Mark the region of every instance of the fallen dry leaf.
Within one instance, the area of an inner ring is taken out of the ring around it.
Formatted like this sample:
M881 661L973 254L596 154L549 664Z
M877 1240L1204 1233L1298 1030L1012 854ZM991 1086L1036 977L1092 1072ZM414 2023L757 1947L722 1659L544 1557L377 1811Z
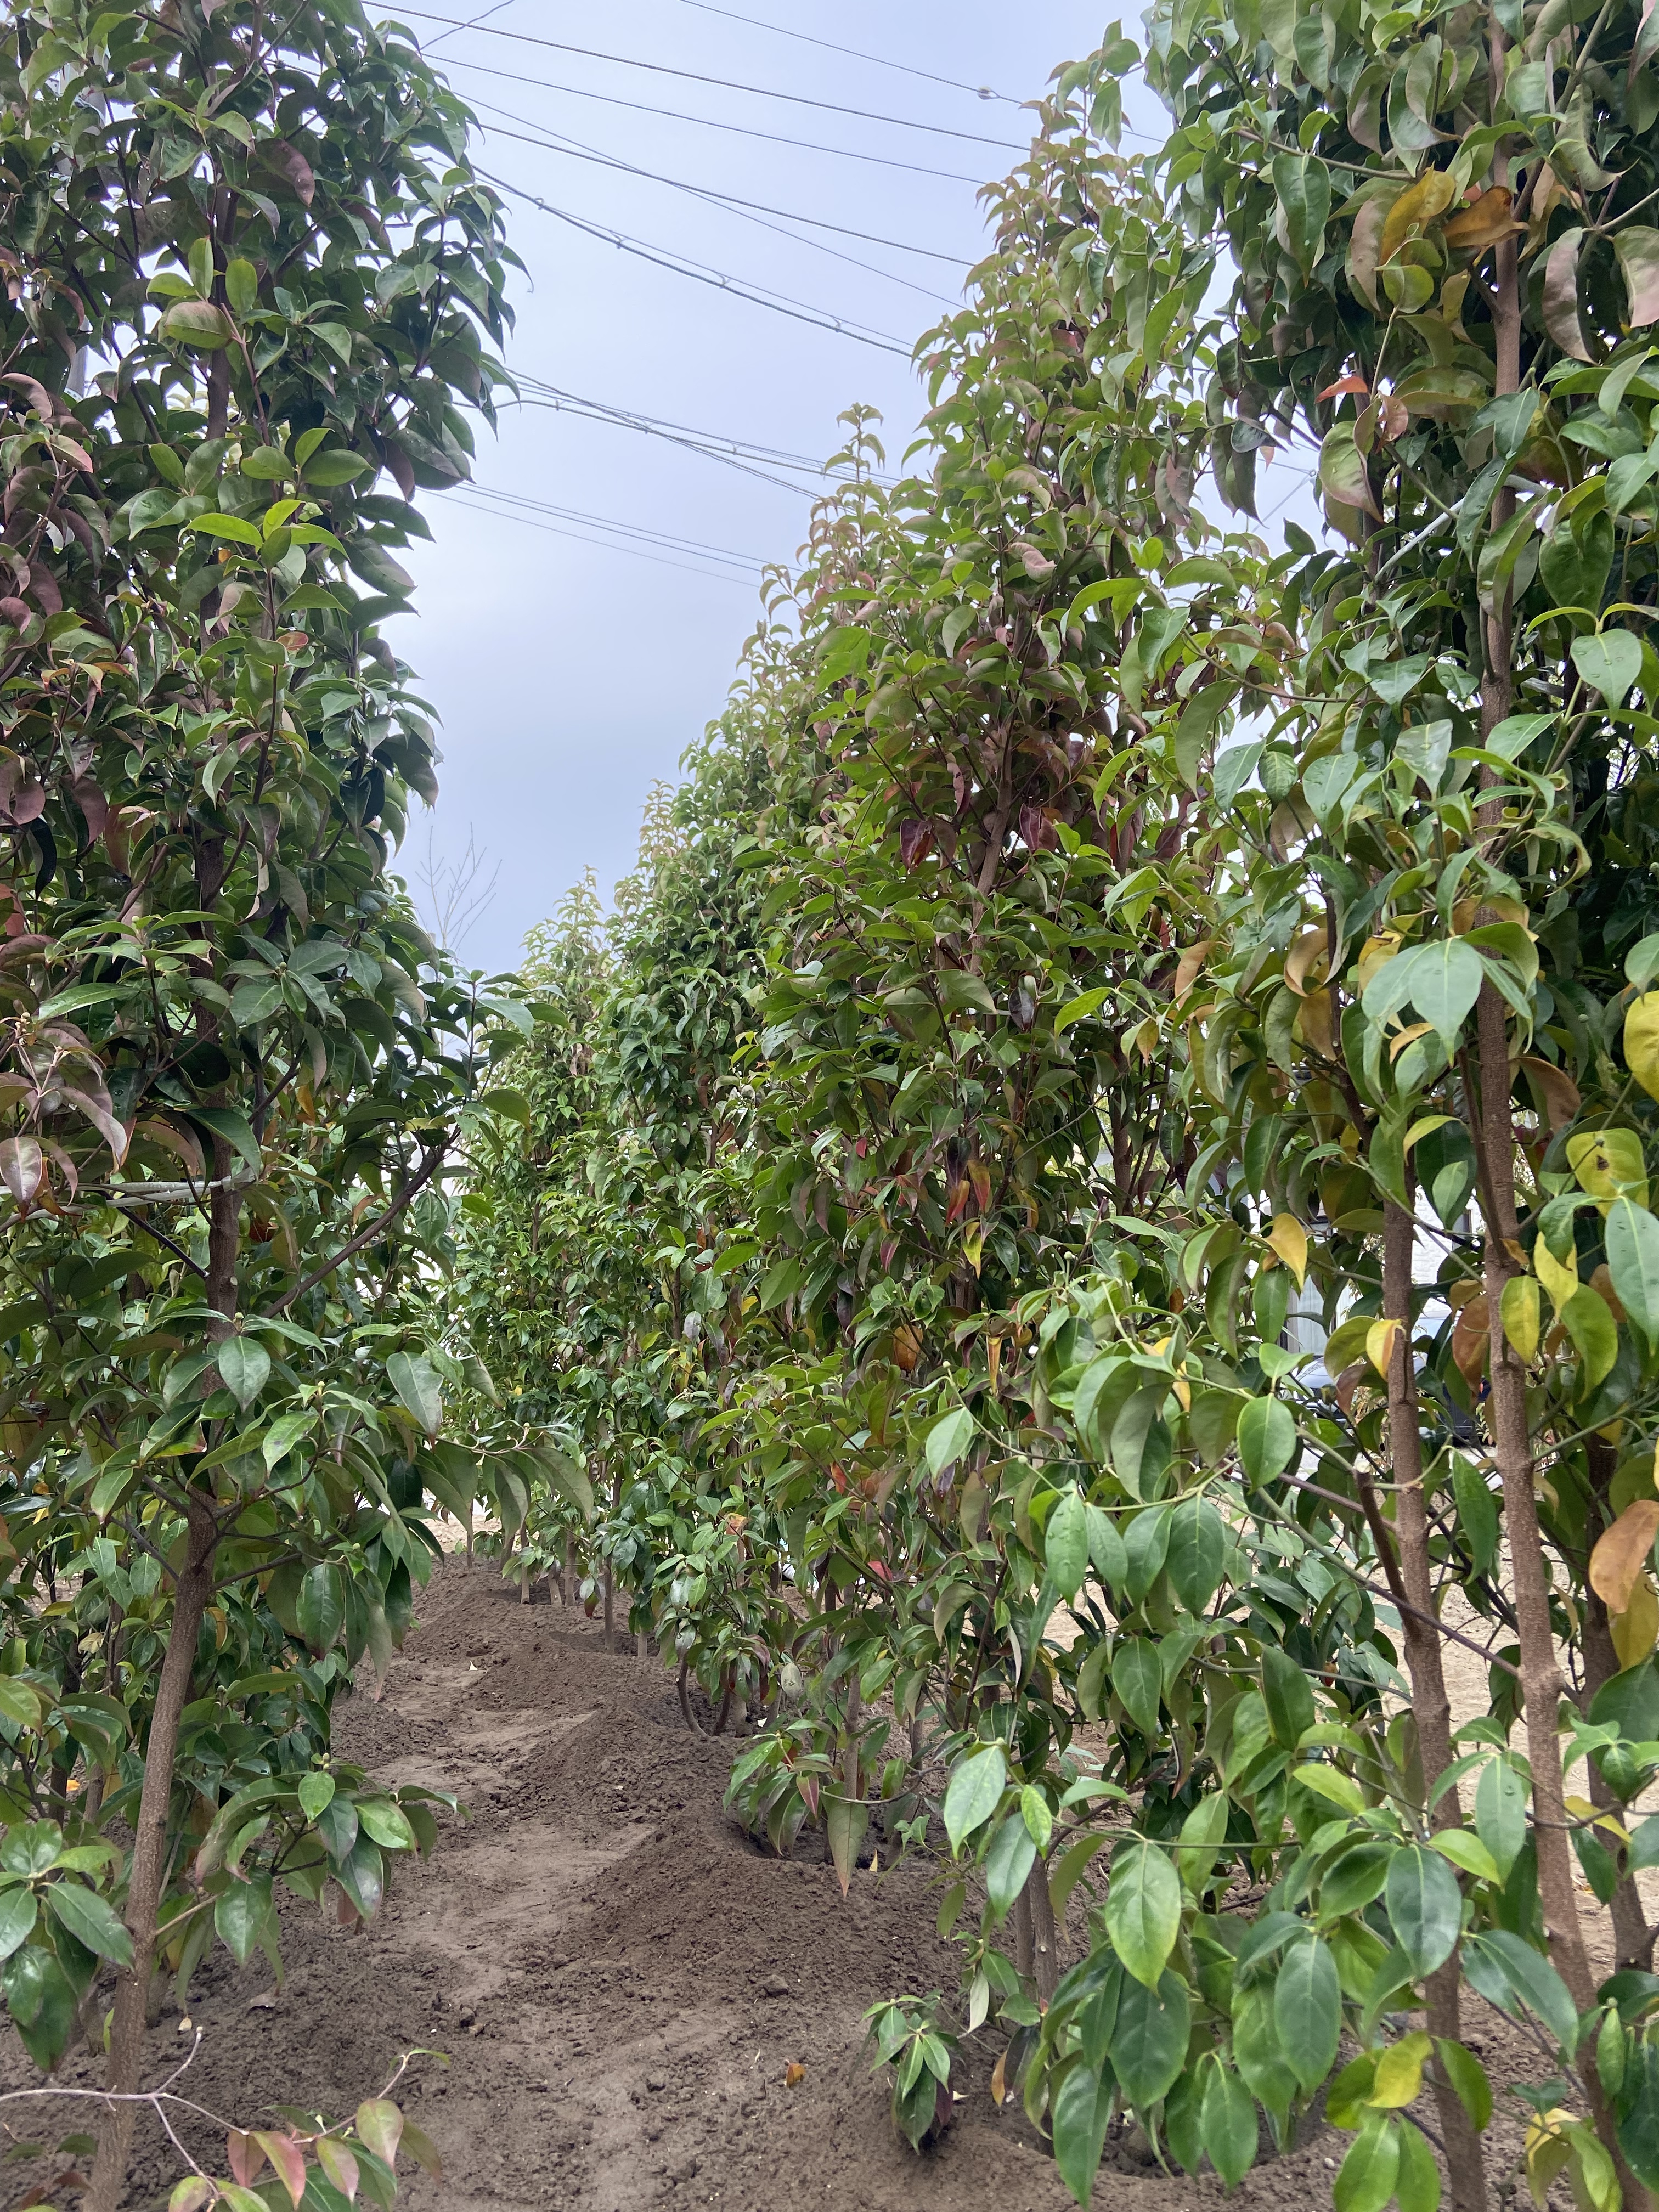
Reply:
M793 2088L805 2077L806 2069L803 2063L792 2061L786 2065L784 2079L786 2087Z

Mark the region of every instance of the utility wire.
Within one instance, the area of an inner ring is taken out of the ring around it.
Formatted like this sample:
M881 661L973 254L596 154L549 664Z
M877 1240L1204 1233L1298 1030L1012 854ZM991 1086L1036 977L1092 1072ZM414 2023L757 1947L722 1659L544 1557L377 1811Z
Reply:
M456 34L459 30L473 28L489 16L498 14L513 3L513 0L495 0L495 3L473 18L451 30L441 33L437 38L428 42L428 48L442 43Z
M696 566L625 544L586 536L577 530L530 516L508 513L504 519L500 509L488 505L481 505L453 493L447 495L457 504L495 520L507 519L599 550L605 550L708 579L722 581L747 589L753 589L753 580L709 567Z
M640 540L678 552L685 552L748 568L759 569L768 565L763 559L635 523L626 522L571 508L526 494L512 492L471 481L465 488L475 495L499 502L509 508L524 508L562 520Z
M868 54L781 26L744 15L727 9L711 4L711 0L684 0L684 4L755 27L758 27L878 66L915 76L951 88L969 92L982 100L998 101L1018 106L1021 103L986 86L970 86L902 63Z
M820 330L827 330L908 361L913 349L885 334L871 331L845 319L781 295L774 295L726 274L594 222L558 207L481 168L477 173L493 185L581 232L662 267Z
M984 179L964 173L951 173L880 155L810 141L681 111L668 110L588 88L522 77L518 72L494 69L485 64L445 57L445 71L459 69L502 79L524 86L591 100L632 111L804 150L809 150L945 180L979 185Z
M526 123L538 137L486 124L486 134L508 138L665 185L845 264L900 286L953 310L961 303L905 277L785 227L789 221L817 222L819 219L763 209L736 196L660 175L556 133L487 102L477 100L473 105L485 115L501 116L510 122ZM892 248L971 265L957 257L937 254L825 222L819 227ZM767 220L773 212L785 216L782 222Z
M1024 153L1027 148L1014 142L1001 141L980 134L860 109L769 88L758 87L551 40L404 7L400 15L459 29L476 28L477 33L665 75L689 81L855 118Z
M551 127L478 100L476 105L484 111L524 125L559 143L554 150L574 149L590 158L647 179L754 212L826 229L844 236L963 267L972 266L969 258L939 250L924 248L796 211L780 210L717 188L692 184L645 169L556 131ZM483 73L532 87L535 80L514 79L510 71L489 70Z
M538 405L658 436L753 474L764 473L748 465L757 462L797 471L823 480L827 472L822 459L705 431L636 410L630 410L573 393L520 371L516 382L535 396L522 404ZM816 486L804 486L769 475L764 480L796 491L816 489ZM890 484L897 480L872 473L875 482ZM833 483L848 479L830 478Z

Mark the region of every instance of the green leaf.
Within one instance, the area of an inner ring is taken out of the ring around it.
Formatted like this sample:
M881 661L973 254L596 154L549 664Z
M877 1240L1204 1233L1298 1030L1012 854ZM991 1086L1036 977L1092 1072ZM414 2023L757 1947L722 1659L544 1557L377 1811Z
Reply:
M404 2116L398 2106L386 2099L372 2099L361 2103L355 2116L355 2127L358 2138L389 2167L395 2167L398 2147L406 2129Z
M1000 1799L1006 1778L1006 1758L1000 1746L992 1744L957 1765L948 1785L944 1807L945 1825L952 1851L959 1850L963 1841L988 1819Z
M1328 1946L1314 1935L1294 1941L1286 1949L1274 1984L1273 2018L1280 2048L1304 2091L1310 2092L1323 2081L1334 2063L1341 2025L1341 1990L1335 1961Z
M1052 2115L1054 2159L1066 2188L1087 2212L1115 2100L1110 2075L1101 2076L1079 2060L1071 2065L1054 2095Z
M1496 1559L1499 1536L1499 1522L1497 1501L1480 1471L1461 1453L1452 1455L1451 1480L1459 1526L1469 1549L1473 1573L1481 1576L1488 1572Z
M1044 1554L1049 1579L1067 1604L1076 1597L1084 1582L1089 1562L1089 1529L1085 1500L1074 1484L1063 1491L1049 1512L1044 1528Z
M1462 1923L1462 1898L1455 1872L1442 1856L1420 1845L1408 1845L1397 1851L1390 1866L1384 1892L1389 1918L1398 1944L1417 1977L1426 1975L1444 1962L1456 1945Z
M1036 1845L1024 1819L1015 1814L1004 1819L997 1828L985 1856L984 1865L988 1900L997 1920L1004 1917L1025 1885L1036 1856Z
M1449 1057L1455 1053L1463 1022L1474 1006L1486 974L1480 953L1462 938L1448 938L1419 946L1411 957L1411 997L1422 1018L1436 1030Z
M1280 154L1274 157L1270 167L1273 183L1284 216L1284 228L1292 256L1306 278L1320 257L1332 203L1331 173L1322 161L1309 154Z
M1651 1346L1659 1343L1659 1218L1626 1196L1615 1197L1607 1216L1604 1242L1613 1287L1629 1319Z
M1526 1839L1526 1784L1502 1756L1486 1760L1475 1785L1475 1832L1491 1853L1502 1881L1509 1881L1509 1869L1516 1864Z
M235 1881L216 1900L214 1910L214 1928L230 1949L240 1966L245 1966L258 1944L272 1914L272 1877L264 1873L246 1881Z
M975 1428L972 1413L967 1407L958 1406L936 1422L929 1431L926 1445L926 1455L930 1472L937 1477L945 1467L960 1460L970 1445Z
M1435 2047L1445 2075L1478 2131L1483 2131L1490 2123L1494 2107L1490 2081L1483 2065L1463 2044L1447 2039L1436 2039Z
M1640 640L1630 630L1613 629L1575 639L1570 652L1575 667L1585 684L1600 692L1609 708L1620 708L1641 674L1642 650Z
M1123 1846L1113 1859L1105 1912L1106 1927L1114 1948L1127 1972L1148 1988L1156 1989L1179 1933L1182 1905L1181 1882L1169 1858L1148 1839L1138 1838Z
M1138 1979L1126 1979L1121 1990L1109 2048L1114 2070L1127 2100L1144 2112L1165 2097L1184 2066L1191 2033L1191 2006L1187 1987L1176 1974L1165 1970L1152 1990Z
M1378 520L1382 519L1370 483L1365 460L1357 447L1353 422L1346 420L1331 429L1322 440L1318 466L1318 484L1334 505L1364 512Z
M417 1838L405 1814L397 1804L387 1799L359 1799L356 1802L362 1828L385 1849L415 1850Z
M1441 2175L1433 2154L1422 2133L1409 2119L1400 2122L1399 2160L1395 2190L1399 2212L1437 2212L1441 2197Z
M1182 1604L1194 1616L1205 1613L1220 1585L1226 1548L1226 1531L1220 1516L1205 1496L1194 1493L1177 1501L1170 1514L1165 1570Z
M1262 1486L1276 1479L1290 1466L1297 1449L1297 1424L1288 1407L1276 1398L1253 1398L1242 1407L1237 1424L1237 1444L1243 1471L1253 1486Z
M1127 1551L1112 1516L1091 1504L1085 1509L1089 1553L1097 1574L1108 1590L1123 1587L1129 1571Z
M263 1160L259 1145L246 1116L233 1109L191 1105L187 1118L222 1141L258 1174L262 1170Z
M124 1969L132 1965L132 1937L103 1897L70 1880L52 1881L46 1888L46 1900L53 1915L75 1939L89 1950Z
M27 1939L35 1927L38 1917L38 1905L34 1893L30 1887L20 1885L0 1893L0 1960L9 1958Z
M301 1778L296 1793L301 1809L307 1821L315 1822L333 1798L337 1788L333 1775L325 1771L313 1771Z
M270 1374L271 1357L255 1339L239 1335L229 1338L217 1346L214 1358L222 1381L244 1410L258 1396Z
M1264 1645L1261 1657L1262 1693L1273 1739L1286 1750L1295 1750L1306 1731L1315 1724L1316 1710L1312 1690L1304 1670L1288 1653L1273 1645Z
M1057 1038L1067 1029L1097 1012L1113 995L1108 988L1096 988L1084 993L1066 1002L1056 1013L1054 1028Z
M1156 1741L1162 1691L1162 1666L1157 1645L1145 1638L1129 1638L1118 1644L1111 1661L1112 1688L1140 1734L1150 1741Z
M1348 2151L1334 2184L1333 2199L1336 2212L1382 2212L1395 2194L1400 2164L1400 2132L1391 2118L1377 2115L1369 2118Z
M301 1636L313 1652L319 1655L331 1649L337 1640L345 1619L345 1584L339 1567L330 1561L312 1565L301 1579L296 1603L296 1615Z
M423 1355L412 1355L400 1351L391 1355L386 1361L386 1377L399 1401L428 1436L436 1436L442 1424L442 1400L439 1377L430 1361Z
M1212 2061L1206 2075L1200 2115L1200 2136L1204 2152L1227 2188L1234 2188L1255 2163L1259 2141L1259 2126L1255 2100L1237 2074L1218 2059Z
M1504 1929L1488 1929L1468 1937L1461 1954L1464 1975L1483 1996L1512 2015L1520 2003L1537 2015L1569 2058L1576 2050L1580 2021L1569 1990L1553 1966L1516 1936Z
M203 299L179 300L167 310L161 320L160 334L165 340L200 350L216 350L231 344L236 335L234 325L224 309Z

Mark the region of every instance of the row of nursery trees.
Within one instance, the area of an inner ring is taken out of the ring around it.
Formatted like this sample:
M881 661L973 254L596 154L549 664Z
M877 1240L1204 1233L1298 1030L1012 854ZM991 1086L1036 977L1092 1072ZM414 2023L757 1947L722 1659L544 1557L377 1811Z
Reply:
M0 32L0 884L1 1995L42 2067L82 2039L109 2054L93 2212L121 2197L156 1977L276 1943L280 1891L360 1920L434 1815L332 1757L329 1710L353 1672L386 1668L434 1555L433 1516L486 1503L525 1567L571 1562L680 1673L689 1717L747 1716L731 1802L779 1849L816 1824L845 1882L870 1848L948 1847L962 1990L878 2011L900 2124L919 2142L946 2112L957 2045L986 2034L1081 2202L1122 2110L1174 2166L1234 2180L1316 2106L1349 2132L1340 2212L1486 2208L1524 2166L1601 2212L1659 2191L1659 1985L1638 1877L1659 1837L1634 1808L1659 1766L1658 1423L1659 779L1659 14L1631 0L1406 8L1183 0L1059 78L963 310L920 348L933 410L898 478L860 416L797 573L775 577L729 714L653 822L639 878L609 927L580 898L536 947L524 994L463 975L422 937L388 867L412 794L432 795L434 732L377 626L407 603L416 495L464 480L506 328L500 208L466 164L465 113L407 42L343 0L304 0L275 27L253 0L23 0ZM389 2199L399 2148L434 2154L385 2095L347 2121L238 2131L179 2183L176 2212ZM1141 67L1172 116L1158 154L1115 154L1122 77ZM1476 1999L1514 2014L1537 2062L1492 2081L1470 2045ZM1265 542L1256 486L1313 475L1327 526ZM1485 1712L1446 1688L1455 1650L1487 1674Z
M746 1716L728 1802L780 1850L816 1825L839 1872L928 1840L951 1855L940 1923L962 1946L961 1990L879 2006L872 2023L912 2142L943 2124L958 2045L994 2033L998 2096L1019 2094L1085 2204L1115 2115L1131 2112L1171 2167L1233 2182L1315 2109L1352 2136L1334 2184L1339 2212L1468 2212L1562 2179L1590 2212L1659 2192L1659 1979L1639 1875L1659 1862L1659 1823L1637 1809L1659 1769L1659 14L1622 0L1501 0L1492 8L1177 0L1059 78L1029 161L988 196L995 237L963 310L921 342L932 410L897 477L860 413L797 573L775 578L729 713L650 822L641 871L609 925L579 896L533 949L537 1028L511 1079L528 1107L462 1202L448 1346L494 1378L481 1419L560 1432L592 1477L594 1518L536 1481L502 1522L525 1570L582 1559L584 1597L656 1641L698 1726ZM1118 155L1121 80L1140 67L1173 118L1156 155ZM1313 479L1325 526L1267 541L1258 499ZM1497 2081L1474 2050L1488 2003L1518 2023Z

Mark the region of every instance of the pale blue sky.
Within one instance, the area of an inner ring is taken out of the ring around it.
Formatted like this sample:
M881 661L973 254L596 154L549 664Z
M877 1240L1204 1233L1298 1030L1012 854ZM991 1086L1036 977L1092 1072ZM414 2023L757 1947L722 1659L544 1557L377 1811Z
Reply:
M604 11L512 0L488 15L489 26L1009 142L1006 149L577 56L404 14L490 130L475 156L493 174L576 216L908 343L957 297L963 267L795 224L833 254L681 191L505 135L557 133L642 169L969 261L984 249L975 185L1012 165L1030 130L1018 108L754 27L684 0L629 0ZM605 892L632 863L645 794L721 707L757 608L753 567L712 570L706 556L647 544L654 561L483 511L471 495L422 495L436 543L414 549L419 614L392 631L442 719L441 798L432 818L417 808L402 860L418 874L431 826L440 858L459 855L471 832L501 872L494 903L459 948L469 964L513 965L523 937L591 863ZM513 242L528 267L508 366L586 398L805 456L834 451L838 410L858 400L884 410L893 457L902 453L921 404L908 360L732 297L514 202ZM499 441L481 432L479 484L761 561L791 559L801 538L809 498L634 431L529 407L504 414ZM1108 20L1073 0L1013 8L974 0L881 6L870 0L731 0L740 13L1021 100L1040 94L1056 64L1091 51ZM945 171L964 182L769 143L537 86L533 79ZM428 0L432 15L474 16L481 0ZM592 526L543 514L536 520L599 538Z

